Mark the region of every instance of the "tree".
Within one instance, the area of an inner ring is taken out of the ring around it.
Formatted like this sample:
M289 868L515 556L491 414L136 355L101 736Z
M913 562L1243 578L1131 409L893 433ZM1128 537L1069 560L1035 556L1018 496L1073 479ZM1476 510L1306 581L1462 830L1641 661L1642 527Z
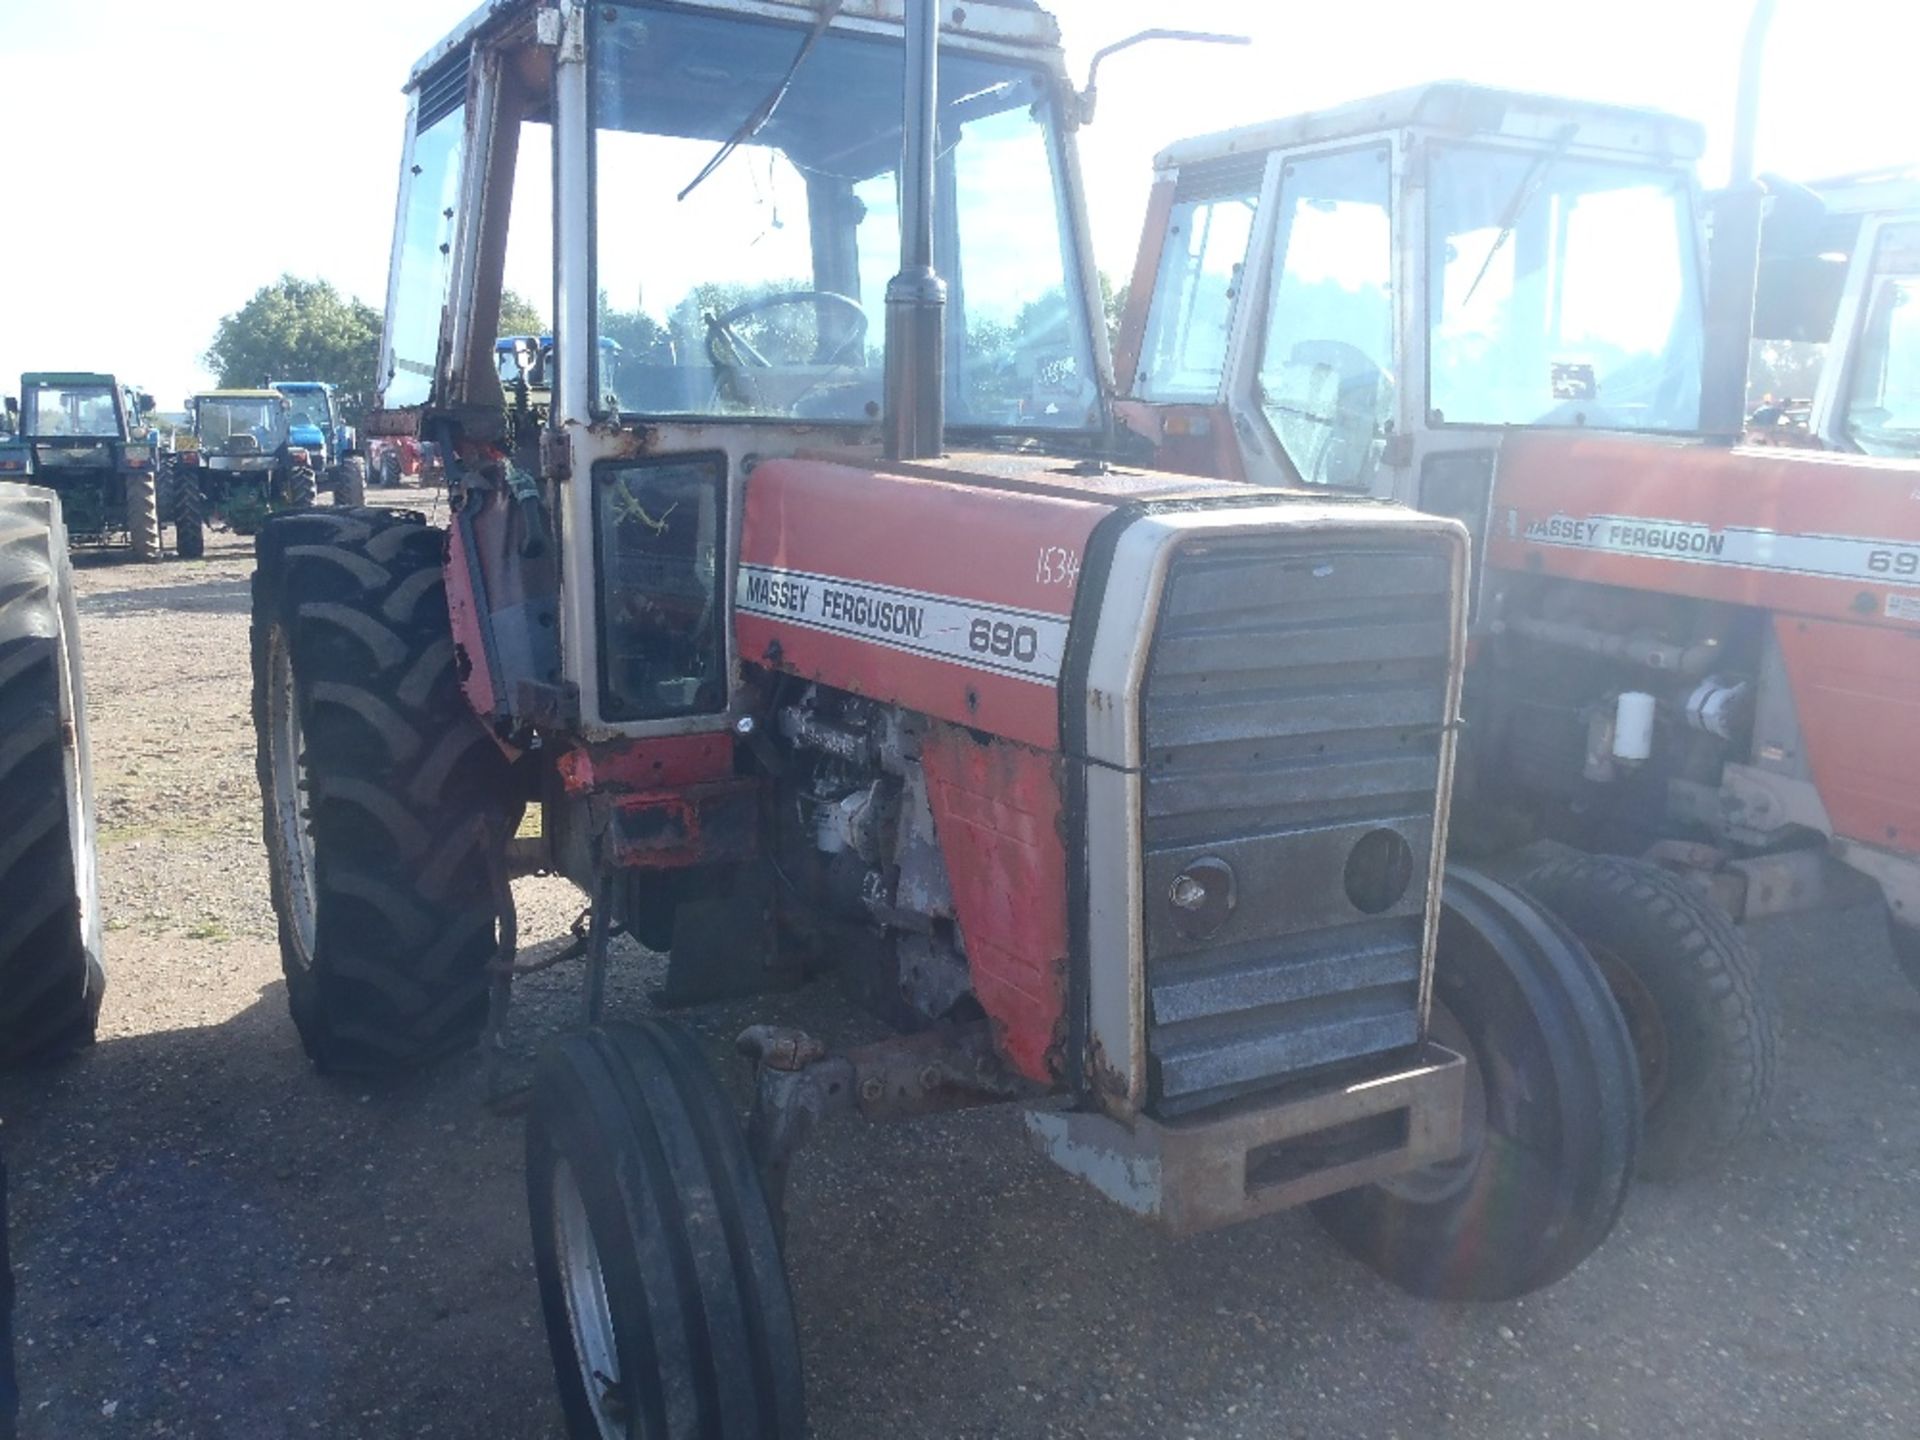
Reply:
M539 336L549 333L550 328L538 307L530 300L511 289L504 289L501 296L498 332L499 336Z
M351 421L374 399L381 324L380 312L356 298L344 297L326 280L307 280L283 274L277 282L261 288L239 309L221 319L203 360L223 388L260 387L270 379L320 380L335 386L337 402Z
M1111 349L1117 349L1120 326L1130 297L1130 282L1123 282L1116 290L1109 275L1103 270L1098 273L1103 312Z

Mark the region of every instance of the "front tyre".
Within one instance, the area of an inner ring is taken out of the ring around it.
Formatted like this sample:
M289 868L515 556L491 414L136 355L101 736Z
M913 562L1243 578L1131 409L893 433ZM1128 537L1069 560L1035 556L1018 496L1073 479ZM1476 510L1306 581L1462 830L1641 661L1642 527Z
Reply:
M104 987L90 772L78 631L59 504L51 491L0 484L0 1064L15 1066L50 1062L92 1043Z
M175 528L175 550L180 559L201 559L205 552L205 526L206 504L196 471L190 470L175 470L172 492L172 522Z
M506 762L465 702L458 683L441 570L442 533L409 512L325 510L273 517L261 529L253 588L253 705L265 840L290 1010L308 1056L323 1070L372 1074L419 1067L472 1044L484 1021L498 915L488 874L516 819L508 794Z
M527 1129L528 1202L542 1306L569 1436L576 1440L680 1436L711 1440L800 1440L806 1430L797 1332L785 1273L768 1205L731 1105L685 1031L667 1021L597 1028L570 1037L547 1056L536 1079Z
M1677 1178L1709 1168L1732 1143L1752 1132L1765 1116L1775 1075L1776 1025L1750 949L1730 919L1709 897L1652 863L1608 855L1574 855L1548 863L1526 879L1523 886L1576 934L1594 958L1627 1019L1638 1057L1646 1114L1639 1173L1650 1178Z
M1454 1300L1505 1300L1529 1293L1564 1277L1603 1241L1617 1220L1630 1183L1640 1134L1638 1072L1627 1027L1603 980L1577 940L1535 903L1463 866L1448 868L1436 949L1433 1038L1467 1057L1466 1145L1458 1158L1314 1203L1314 1214L1341 1244L1397 1285L1419 1296Z

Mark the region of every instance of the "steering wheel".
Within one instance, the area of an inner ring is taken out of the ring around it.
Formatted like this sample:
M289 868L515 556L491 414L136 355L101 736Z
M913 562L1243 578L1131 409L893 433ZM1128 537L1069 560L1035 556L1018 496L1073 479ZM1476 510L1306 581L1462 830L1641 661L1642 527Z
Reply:
M830 366L854 362L844 358L850 350L855 360L864 354L864 342L870 326L869 318L858 301L837 292L818 290L781 291L741 303L723 314L707 313L703 318L706 329L706 346L711 364L743 383L752 395L739 397L758 408L760 401L759 387L746 373L746 367L773 368L772 363L732 328L738 321L755 314L788 305L824 302L850 316L854 322L845 336L829 350L818 349L809 363ZM816 381L792 399L796 403L821 382Z

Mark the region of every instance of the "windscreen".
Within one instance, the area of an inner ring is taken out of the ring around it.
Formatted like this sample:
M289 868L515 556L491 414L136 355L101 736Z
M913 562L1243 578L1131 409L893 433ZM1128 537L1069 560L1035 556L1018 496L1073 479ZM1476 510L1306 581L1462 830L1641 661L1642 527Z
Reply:
M325 430L328 425L327 405L324 393L318 390L285 390L289 405L288 419L291 426L306 426Z
M253 448L246 443L250 440L262 451L277 449L287 438L288 410L284 402L277 399L246 397L201 398L197 403L196 433L204 449Z
M31 437L71 437L114 438L120 435L119 413L115 405L112 387L107 385L41 385L28 387L23 397L22 434Z
M1845 427L1851 439L1865 454L1920 458L1920 223L1887 227L1876 246L1874 275L1857 353L1848 374Z
M593 58L599 336L618 342L621 359L597 388L625 413L766 416L869 422L881 413L885 288L898 268L903 49L892 42L828 32L805 55L781 92L808 30L742 18L596 6ZM1053 92L1041 72L948 51L940 59L935 259L948 287L948 425L1000 430L1086 429L1098 422L1088 325L1065 214ZM713 164L730 137L740 142Z
M1566 157L1547 150L1515 151L1465 146L1437 149L1428 179L1430 308L1429 405L1436 423L1491 425L1579 425L1639 431L1691 431L1698 428L1704 316L1689 185L1684 174Z

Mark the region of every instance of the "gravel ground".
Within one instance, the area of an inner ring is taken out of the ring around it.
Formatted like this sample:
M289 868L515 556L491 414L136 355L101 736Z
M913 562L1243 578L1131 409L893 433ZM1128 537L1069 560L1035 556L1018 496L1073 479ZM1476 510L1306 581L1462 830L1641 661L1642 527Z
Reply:
M1871 910L1764 926L1755 935L1784 1014L1779 1101L1771 1128L1713 1179L1638 1189L1618 1232L1589 1264L1554 1289L1513 1306L1457 1307L1412 1302L1348 1260L1302 1215L1177 1242L1124 1217L1025 1150L1014 1115L986 1111L903 1127L828 1129L799 1163L789 1240L816 1433L823 1437L1491 1437L1613 1435L1913 1437L1920 1415L1920 1000L1897 978ZM247 542L214 536L204 564L85 564L80 571L111 977L98 1047L55 1072L0 1081L13 1199L25 1435L520 1437L559 1435L525 1227L519 1123L489 1113L471 1060L393 1089L326 1081L308 1071L286 1016L259 832L247 690ZM805 993L690 1016L717 1056L748 1016L856 1028L825 995ZM569 1022L575 980L564 968L527 985L515 1028L527 1046ZM558 935L578 905L564 885L524 881L523 935ZM643 1013L650 963L636 952L616 972L613 1013Z

